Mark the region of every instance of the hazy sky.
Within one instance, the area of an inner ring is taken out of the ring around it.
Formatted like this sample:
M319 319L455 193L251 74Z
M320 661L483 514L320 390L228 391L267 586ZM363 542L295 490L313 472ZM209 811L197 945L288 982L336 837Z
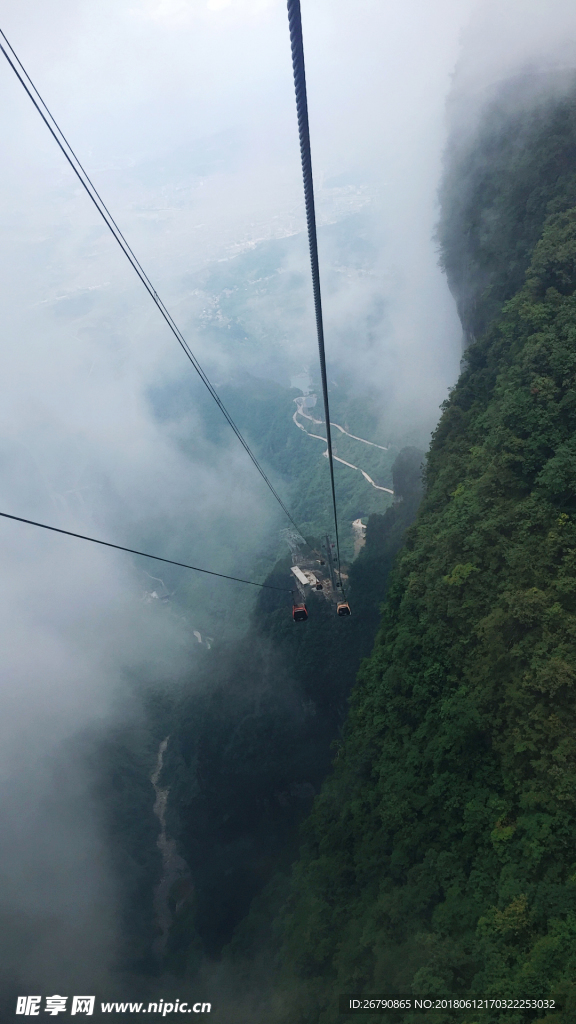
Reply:
M198 458L181 453L174 430L155 421L147 398L150 388L192 372L71 174L9 67L0 63L2 157L0 182L2 320L0 390L0 510L125 542L146 536L171 557L217 559L223 571L234 564L234 548L244 547L248 565L271 521L271 507L236 442L206 459L206 442L198 438ZM209 351L195 321L197 301L187 288L186 275L211 261L229 259L263 240L303 231L304 219L286 9L279 0L2 0L0 24L136 250L202 359L235 370L226 351ZM437 266L433 235L446 124L445 105L456 63L461 88L476 93L538 54L571 61L576 22L572 3L449 0L302 0L313 153L320 225L362 208L379 255L369 278L343 272L325 307L329 358L386 394L391 417L430 425L458 370L461 337L451 298ZM0 865L6 912L25 906L33 930L42 915L58 914L72 973L108 946L115 913L105 873L97 865L98 829L78 791L55 787L52 768L78 730L113 717L127 671L165 680L182 669L189 634L185 625L142 602L142 573L124 556L0 521L3 736L0 745L0 813L8 823L9 838ZM78 919L72 896L81 892L104 907L88 947L76 942ZM371 348L354 345L354 326L380 297L386 311ZM50 938L38 924L39 948L14 957L31 975L42 962L45 976L56 969L48 957ZM289 342L295 371L315 360L313 322ZM185 429L201 431L192 408Z
M185 319L192 299L181 290L182 275L207 260L230 256L257 240L303 230L304 215L285 2L92 2L44 5L25 1L4 14L5 31L94 177L152 276ZM350 324L345 336L353 342L355 321L373 289L389 306L385 344L367 354L366 373L373 379L375 360L381 360L380 376L396 383L399 415L424 398L435 411L457 370L460 336L437 264L432 239L443 130L444 100L457 54L458 35L470 7L468 0L415 0L403 5L372 0L350 3L312 0L303 10L314 167L320 224L367 205L373 206L373 235L381 256L374 281L341 279L340 292L325 303L327 333L344 320ZM17 155L14 170L18 182L17 225L33 211L35 226L58 227L59 243L69 248L57 265L69 267L61 288L119 286L119 258L77 262L70 280L71 248L96 220L83 197L63 193L71 179L55 146L8 69L3 70L11 101L6 144ZM290 339L296 363L315 361L313 320L308 334ZM356 345L338 346L338 331L331 339L333 359L361 359ZM99 252L113 244L97 240ZM63 239L63 215L70 230Z

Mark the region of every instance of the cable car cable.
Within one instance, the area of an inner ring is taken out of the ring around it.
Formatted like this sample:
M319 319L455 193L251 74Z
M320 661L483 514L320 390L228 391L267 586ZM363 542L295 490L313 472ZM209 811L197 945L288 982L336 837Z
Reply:
M16 521L101 545L144 557L218 577L250 585L261 588L270 589L293 594L292 589L278 587L268 584L254 582L190 565L123 546L52 526L2 512L0 512L0 517Z
M305 200L317 333L327 438L327 446L331 485L336 545L338 560L338 576L341 588L340 554L330 419L321 296L315 209L310 140L305 72L301 17L300 0L288 0L287 4L297 111Z
M0 35L14 57L14 61L0 41L0 49L80 182L160 312L173 334L263 479L269 489L296 530L301 535L300 529L296 523L232 418L195 356L182 333L173 319L109 211L77 156L67 140L1 28Z

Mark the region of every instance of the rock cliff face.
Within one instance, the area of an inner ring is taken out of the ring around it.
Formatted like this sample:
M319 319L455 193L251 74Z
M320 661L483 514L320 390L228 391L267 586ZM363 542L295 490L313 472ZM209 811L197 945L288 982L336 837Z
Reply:
M541 234L547 215L576 204L576 112L573 89L563 73L517 77L487 100L477 128L472 134L468 124L476 122L475 101L456 96L451 104L454 126L446 154L444 179L441 189L442 210L438 233L444 269L456 300L467 344L480 337L508 299L522 286L534 247Z
M447 158L440 237L444 263L469 340L464 371L445 405L428 457L425 497L396 565L374 651L360 672L338 758L305 826L306 843L276 923L283 980L275 1019L310 1024L339 1021L337 994L348 992L531 999L534 1006L481 1011L484 1022L574 1021L576 1013L576 718L576 132L576 92L516 105L510 89L489 104L474 140L454 139ZM448 1009L434 1015L435 1023L464 1020ZM421 1019L403 1010L397 1020Z

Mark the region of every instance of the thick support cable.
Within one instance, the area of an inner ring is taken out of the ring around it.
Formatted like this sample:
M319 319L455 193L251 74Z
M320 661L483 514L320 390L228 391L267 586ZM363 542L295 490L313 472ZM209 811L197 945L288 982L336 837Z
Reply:
M74 151L70 145L6 37L0 28L0 35L6 45L0 44L1 51L83 187L133 268L173 334L232 429L272 494L296 530L301 533L299 528L215 390L184 337L132 250Z
M333 509L336 546L338 557L338 577L341 585L339 539L329 405L320 282L314 195L304 59L301 17L300 0L288 0L287 4L290 33L302 168L313 287L314 302L322 385Z
M0 517L8 519L86 541L143 557L217 577L239 582L261 588L270 589L293 594L292 590L273 586L273 585L254 582L183 563L130 548L77 533L2 512L0 512Z

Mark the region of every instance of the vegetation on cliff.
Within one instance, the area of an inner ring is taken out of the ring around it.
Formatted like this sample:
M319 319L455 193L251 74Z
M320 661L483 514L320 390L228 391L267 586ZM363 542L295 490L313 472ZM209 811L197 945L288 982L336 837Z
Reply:
M547 217L576 204L576 106L573 93L563 76L556 72L546 76L526 72L499 86L497 94L481 119L477 134L465 129L453 133L446 155L446 168L441 190L442 209L438 233L442 263L455 298L467 341L473 341L484 333L505 302L523 286L525 274ZM466 105L465 121L472 116Z
M560 164L558 123L568 124L566 152L573 144L576 109L573 98L553 108L546 123L539 108L507 163L508 138L499 125L500 148L491 164L481 148L476 152L477 186L468 211L490 225L489 206L497 204L530 242L523 218L542 223L523 283L504 304L487 278L476 290L477 324L491 324L467 352L467 366L446 404L428 456L426 495L394 572L374 652L361 670L335 768L305 825L305 846L278 922L288 1021L327 1024L338 1019L337 993L390 991L430 995L558 998L565 1010L548 1015L544 1009L507 1011L508 1024L529 1020L572 1021L576 1010L576 710L576 247L576 208L570 207L569 168L552 183L539 177L542 168ZM477 250L475 234L445 239L444 263L451 267L457 251ZM510 206L518 168L527 168L522 201ZM494 254L495 269L515 242L512 230L500 237L502 252ZM433 1016L434 1022L464 1020L448 1011ZM481 1013L485 1024L505 1019L495 1010ZM532 202L541 184L542 204ZM467 1024L479 1018L470 1010Z

